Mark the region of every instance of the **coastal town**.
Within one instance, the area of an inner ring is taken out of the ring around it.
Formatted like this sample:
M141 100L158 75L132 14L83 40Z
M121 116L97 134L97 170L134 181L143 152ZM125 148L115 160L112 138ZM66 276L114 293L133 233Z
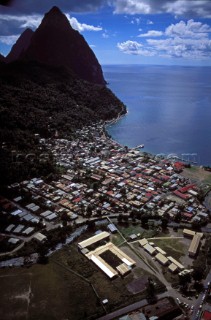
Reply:
M84 256L88 263L93 264L109 279L125 277L139 266L160 280L167 289L159 293L164 300L156 303L168 307L160 313L155 311L150 317L146 313L148 302L109 317L109 299L104 299L102 303L106 315L99 319L137 319L134 314L143 314L141 319L210 319L211 309L209 304L211 275L205 266L203 278L203 289L198 293L190 278L198 279L194 273L194 262L210 241L210 213L201 200L203 192L208 192L210 187L203 189L182 174L186 164L178 160L166 159L153 156L139 149L120 145L109 137L103 124L95 124L76 131L77 139L73 141L60 138L58 131L52 139L45 139L36 134L42 152L40 160L44 161L47 156L51 155L60 171L59 175L51 176L46 179L35 177L29 180L11 184L0 198L0 206L2 221L0 228L1 242L0 267L28 266L51 254L69 243L75 243L78 248L78 254ZM170 254L168 244L171 240L185 248L182 257ZM133 226L130 233L124 234L125 225ZM174 298L174 303L163 302L170 297ZM162 243L165 238L169 240L166 245ZM123 244L128 246L127 250L121 248ZM152 286L154 291L154 283L152 279ZM138 230L140 225L143 231ZM164 234L168 228L168 234ZM181 278L186 280L182 283ZM177 278L178 284L174 283ZM170 318L165 315L171 314Z

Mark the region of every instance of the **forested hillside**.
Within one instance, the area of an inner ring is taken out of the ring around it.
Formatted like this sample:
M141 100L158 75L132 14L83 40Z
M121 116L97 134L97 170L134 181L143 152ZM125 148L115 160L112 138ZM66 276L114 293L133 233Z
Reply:
M1 65L0 72L0 88L1 92L0 101L0 132L1 154L1 167L0 169L1 181L6 183L27 177L29 173L27 167L17 171L13 163L10 164L10 154L11 150L30 151L38 152L35 134L39 133L41 137L53 137L57 129L60 138L61 136L70 139L75 139L75 130L85 125L91 124L100 120L108 120L125 113L126 108L112 92L105 85L97 85L80 79L74 74L64 68L47 66L37 63L19 61L6 65ZM49 167L42 172L41 167L37 172L45 173L53 169Z

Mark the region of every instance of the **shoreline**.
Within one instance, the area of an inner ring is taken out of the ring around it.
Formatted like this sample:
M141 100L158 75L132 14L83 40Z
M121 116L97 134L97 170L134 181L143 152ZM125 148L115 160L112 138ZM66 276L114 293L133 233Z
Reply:
M110 141L110 145L114 146L115 144L118 148L118 145L121 149L125 147L116 141L108 134L107 130L107 126L112 124L121 119L121 117L125 116L125 114L120 114L122 115L118 115L118 117L109 121L98 123L95 127L95 124L91 130L94 130L95 136L93 134L93 139L96 136L100 138L100 135L104 137L106 146L107 145L108 147ZM206 206L205 202L207 202L207 200L210 204L211 206L211 200L209 200L211 196L211 192L208 191L207 193L207 197L205 197L204 202L205 207L208 209L210 208ZM137 150L140 154L141 155L145 154L149 156L149 158L154 159L155 159L155 156L153 154L145 152L141 150ZM196 179L196 174L193 169L192 174L192 181L195 176ZM127 148L129 149L125 152L133 152L134 150L134 148ZM188 179L191 180L191 177L187 176ZM181 173L181 175L185 177L186 176ZM170 164L171 163L173 162L169 160ZM210 187L211 185L211 179L210 180ZM210 173L210 178L211 178L211 174ZM203 170L202 168L199 170ZM199 173L198 176L200 177Z
M118 117L108 121L105 121L103 125L103 128L106 133L106 137L112 141L114 143L122 147L124 147L123 145L114 139L113 138L108 132L107 129L107 127L112 125L116 123L122 118L127 115L128 111L127 110L125 114L118 115ZM211 179L209 184L208 182L207 185L209 185L210 184L210 191L207 192L203 203L206 208L211 212L211 183ZM186 177L186 175L184 175L184 169L181 174L182 175L186 178L189 178L192 182L198 184L196 185L200 185L200 183L195 172L194 176L195 174L195 177ZM203 168L206 167L206 166L189 163L191 167L189 168L196 168L196 170L200 170L201 168L206 174L206 170ZM156 155L149 152L138 150L143 153L144 153L150 157L151 158L157 157L156 156ZM180 159L178 159L178 162L182 162L182 163L186 164L186 162ZM174 160L170 159L164 157L164 159L168 159L171 162ZM128 150L132 150L135 148L129 148L128 146ZM209 176L209 171L207 171L207 172ZM211 176L211 171L210 173L210 178Z
M206 168L211 168L211 166L206 165L198 163L195 161L189 161L182 158L175 153L173 152L169 152L171 153L160 153L163 155L163 159L167 159L171 162L174 158L175 160L176 161L181 162L188 165L189 164L193 167L199 168L202 167L203 169ZM124 147L124 145L114 139L108 132L107 127L111 126L117 123L122 118L128 114L128 112L127 110L125 114L118 115L117 117L107 121L105 121L103 125L105 130L107 134L111 139L111 140L115 142L119 145L123 147ZM155 154L151 152L145 151L141 151L152 157L159 157L156 155L158 155L157 153ZM129 150L135 149L137 147L128 147ZM175 157L169 158L167 157L171 155L171 154L176 156ZM160 159L162 159L161 156ZM182 153L181 155L183 155Z

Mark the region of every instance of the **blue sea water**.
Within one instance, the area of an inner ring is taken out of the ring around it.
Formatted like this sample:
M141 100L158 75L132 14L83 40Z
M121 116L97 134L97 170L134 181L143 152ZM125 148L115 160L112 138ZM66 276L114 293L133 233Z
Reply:
M108 86L127 107L128 113L116 123L108 127L108 131L114 139L123 145L130 147L134 147L141 144L145 145L144 151L154 154L162 154L167 156L172 153L187 161L198 162L196 164L211 165L211 67L196 67L166 66L108 65L103 67L104 77L109 84Z

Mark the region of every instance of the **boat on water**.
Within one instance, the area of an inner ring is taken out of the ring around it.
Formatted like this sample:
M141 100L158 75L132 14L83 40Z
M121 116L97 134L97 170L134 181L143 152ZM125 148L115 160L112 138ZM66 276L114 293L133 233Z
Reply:
M144 148L144 144L140 144L142 145L138 145L136 148L136 149L143 148Z
M144 148L144 144L140 144L142 145L139 145L133 148L134 150L142 148Z

